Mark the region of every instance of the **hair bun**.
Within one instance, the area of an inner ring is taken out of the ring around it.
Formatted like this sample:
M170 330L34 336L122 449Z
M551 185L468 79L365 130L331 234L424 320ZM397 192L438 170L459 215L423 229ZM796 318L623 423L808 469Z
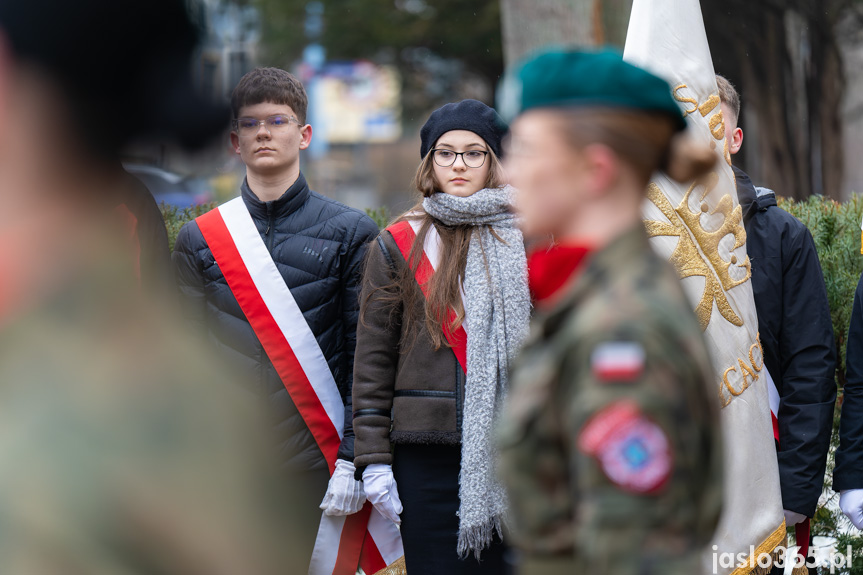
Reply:
M717 156L715 152L706 146L704 146L681 134L673 137L670 146L667 161L664 170L668 176L679 182L687 182L698 178L713 169L717 161Z

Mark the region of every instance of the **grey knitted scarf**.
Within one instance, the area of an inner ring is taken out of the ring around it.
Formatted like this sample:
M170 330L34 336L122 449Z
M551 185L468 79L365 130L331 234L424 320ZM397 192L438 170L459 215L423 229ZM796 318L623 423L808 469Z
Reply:
M502 536L507 507L506 495L496 476L497 451L493 439L493 424L505 397L508 385L508 368L528 333L530 302L527 280L527 265L522 235L510 210L514 190L508 186L502 188L484 189L464 198L438 192L424 200L423 207L428 214L448 225L477 225L469 244L463 288L465 295L467 343L467 372L462 429L462 456L460 474L460 495L458 553L463 558L472 550L478 559L481 551L492 543L494 529ZM491 229L503 240L496 239Z

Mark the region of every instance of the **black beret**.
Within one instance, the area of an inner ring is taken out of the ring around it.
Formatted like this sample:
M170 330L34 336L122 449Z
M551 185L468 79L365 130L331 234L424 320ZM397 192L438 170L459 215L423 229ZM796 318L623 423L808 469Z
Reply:
M464 130L472 132L480 136L498 157L502 157L502 140L508 129L507 125L494 109L479 101L471 99L467 99L456 103L449 103L434 111L421 130L421 158L425 158L436 142L444 133L454 130Z
M601 107L625 108L666 115L674 122L677 130L686 129L686 122L667 82L647 71L626 62L615 52L606 50L596 51L573 49L549 49L526 60L503 79L499 93L499 107L509 119L521 113L534 108Z

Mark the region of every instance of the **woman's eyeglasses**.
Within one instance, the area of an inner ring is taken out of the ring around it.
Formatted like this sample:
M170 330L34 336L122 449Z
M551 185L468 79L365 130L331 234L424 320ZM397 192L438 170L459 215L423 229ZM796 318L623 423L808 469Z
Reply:
M488 151L473 150L464 152L457 152L446 149L434 149L432 152L434 162L441 167L449 167L453 165L458 157L461 156L464 163L468 168L479 168L484 164Z

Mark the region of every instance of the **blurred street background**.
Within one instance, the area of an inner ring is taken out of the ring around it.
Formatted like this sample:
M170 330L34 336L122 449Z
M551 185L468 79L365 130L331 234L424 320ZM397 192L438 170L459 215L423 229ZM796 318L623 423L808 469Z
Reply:
M419 160L419 128L432 110L444 103L472 97L493 105L496 87L506 63L545 43L623 46L632 0L201 0L196 10L207 39L194 70L200 84L212 99L226 101L240 77L255 66L278 66L298 74L309 92L313 143L303 159L303 169L314 190L358 208L387 206L394 213L412 205L411 179ZM740 121L747 138L743 154L734 160L760 184L796 200L818 193L843 202L863 187L863 67L862 0L727 0L702 4L716 70L730 79L741 91L744 107ZM158 199L179 205L234 197L242 176L241 164L229 149L227 131L221 145L190 158L167 146L150 145L128 150L125 165L147 183Z

